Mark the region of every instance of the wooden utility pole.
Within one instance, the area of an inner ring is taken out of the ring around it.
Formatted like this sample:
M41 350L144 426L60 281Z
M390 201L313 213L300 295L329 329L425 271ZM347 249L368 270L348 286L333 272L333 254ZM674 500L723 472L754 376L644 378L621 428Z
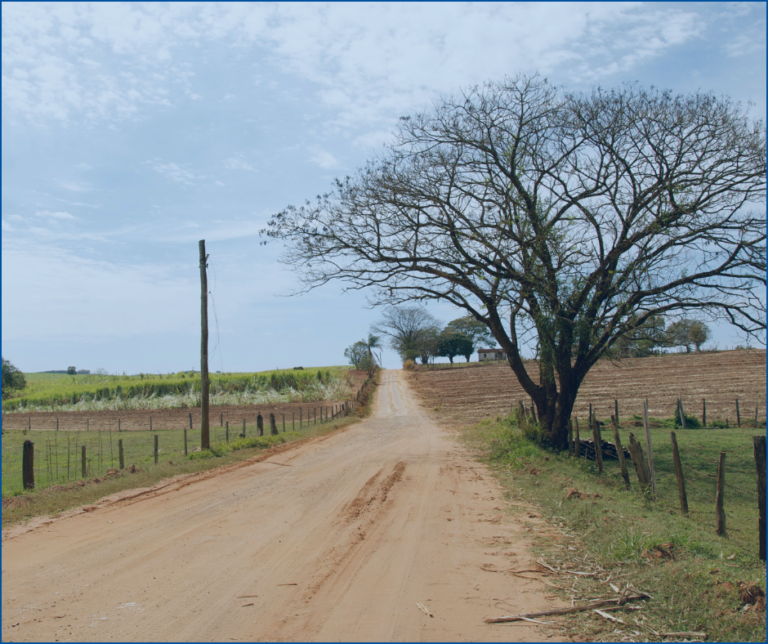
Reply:
M201 449L210 449L209 428L209 389L208 366L208 325L207 302L207 256L205 250L205 240L200 240L199 244L201 287Z

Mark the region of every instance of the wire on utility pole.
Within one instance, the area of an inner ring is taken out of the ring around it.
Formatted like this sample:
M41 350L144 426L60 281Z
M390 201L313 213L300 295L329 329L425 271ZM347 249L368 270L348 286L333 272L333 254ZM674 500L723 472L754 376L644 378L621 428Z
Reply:
M201 287L201 449L210 449L209 428L209 385L208 362L208 333L207 300L208 291L207 282L205 240L199 240Z

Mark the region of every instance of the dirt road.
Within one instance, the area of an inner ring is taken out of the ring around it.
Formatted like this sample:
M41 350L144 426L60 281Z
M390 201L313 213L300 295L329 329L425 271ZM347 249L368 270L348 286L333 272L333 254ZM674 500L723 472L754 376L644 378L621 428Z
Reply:
M4 532L2 558L2 637L4 641L351 641L539 641L548 635L535 624L486 625L484 617L539 610L556 604L551 597L544 599L544 583L493 571L530 568L533 561L522 540L523 524L504 516L500 490L484 469L442 432L417 405L400 371L384 371L372 417L343 431L222 473L166 487L140 497L102 503L98 507L47 523L23 534L14 529ZM420 610L419 601L433 617Z

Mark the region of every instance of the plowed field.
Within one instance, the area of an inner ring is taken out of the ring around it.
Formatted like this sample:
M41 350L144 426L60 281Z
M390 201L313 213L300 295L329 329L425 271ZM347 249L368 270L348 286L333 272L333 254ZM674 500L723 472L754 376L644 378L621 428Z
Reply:
M647 398L649 403L649 415L659 418L672 417L678 396L682 399L686 413L701 417L702 399L706 399L707 421L728 419L733 426L736 422L736 398L740 401L742 426L753 426L756 405L760 422L765 422L766 380L766 350L740 350L712 353L675 354L618 361L603 360L590 371L580 389L573 412L576 417L587 417L590 402L594 407L599 418L608 419L613 412L614 400L618 400L620 419L642 413L642 401ZM467 425L491 416L510 414L510 405L519 400L530 401L508 364L504 363L452 369L420 370L410 374L412 385L429 408L439 407L441 419L445 422ZM534 381L538 382L538 365L533 361L526 365Z

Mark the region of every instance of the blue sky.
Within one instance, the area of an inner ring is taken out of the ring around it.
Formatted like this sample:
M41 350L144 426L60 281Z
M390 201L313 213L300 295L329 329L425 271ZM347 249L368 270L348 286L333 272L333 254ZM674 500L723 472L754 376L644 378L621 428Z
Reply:
M296 283L293 275L278 261L280 246L259 246L258 232L271 214L328 190L334 177L353 173L388 140L399 116L428 108L438 96L505 75L538 72L567 89L616 86L628 80L682 92L711 91L750 103L753 116L765 119L766 3L162 3L2 3L2 353L24 372L78 367L132 373L199 369L199 291L198 240L205 239L210 256L211 370L234 371L342 364L344 348L366 334L381 312L367 308L364 294L341 294L340 286L330 285L301 297L285 297ZM714 335L721 348L744 340L725 326ZM462 314L448 306L428 307L444 324ZM397 367L396 353L384 351L385 366Z

